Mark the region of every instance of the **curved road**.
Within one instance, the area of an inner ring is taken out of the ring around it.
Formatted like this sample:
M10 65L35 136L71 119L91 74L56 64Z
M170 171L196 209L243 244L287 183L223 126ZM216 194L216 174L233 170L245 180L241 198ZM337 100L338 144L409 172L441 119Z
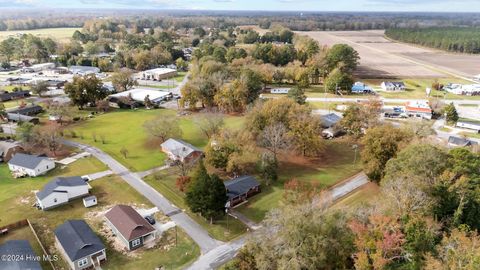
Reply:
M141 179L137 174L130 171L124 166L107 154L99 149L88 145L70 141L64 141L65 144L79 148L89 153L90 153L110 168L112 172L118 175L126 182L155 205L160 210L166 215L168 216L190 236L199 246L203 254L223 244L223 242L213 239L203 228L180 209L173 204L157 191Z

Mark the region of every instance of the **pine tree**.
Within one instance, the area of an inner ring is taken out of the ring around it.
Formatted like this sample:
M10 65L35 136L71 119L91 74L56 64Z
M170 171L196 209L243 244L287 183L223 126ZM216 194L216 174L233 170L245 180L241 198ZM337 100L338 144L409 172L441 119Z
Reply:
M451 103L445 107L445 111L446 121L447 123L452 125L456 124L459 118L458 113L453 103Z
M200 214L207 219L210 219L210 223L212 223L214 218L223 214L227 200L226 190L222 180L216 175L209 175L204 165L203 160L201 160L193 174L191 183L186 194L186 202L192 212Z

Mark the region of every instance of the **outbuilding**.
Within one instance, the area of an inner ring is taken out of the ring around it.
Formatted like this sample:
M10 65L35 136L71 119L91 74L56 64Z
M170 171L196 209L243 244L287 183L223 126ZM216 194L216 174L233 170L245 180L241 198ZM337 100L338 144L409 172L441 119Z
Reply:
M0 141L0 161L7 162L17 153L19 153L23 151L23 149L20 144L19 142L13 141Z
M472 122L463 121L459 121L456 123L456 127L461 128L473 130L477 132L477 133L480 132L480 124Z
M177 76L177 70L169 68L156 68L154 69L146 70L141 73L141 76L143 80L152 80L159 81L173 77Z
M94 206L98 204L97 197L92 195L93 196L90 196L83 198L83 203L86 208Z

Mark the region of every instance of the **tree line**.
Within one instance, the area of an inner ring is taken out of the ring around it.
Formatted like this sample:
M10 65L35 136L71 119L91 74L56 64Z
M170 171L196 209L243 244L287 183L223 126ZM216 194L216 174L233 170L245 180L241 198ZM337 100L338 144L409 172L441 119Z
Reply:
M385 31L385 35L389 38L403 42L415 44L437 49L453 52L467 53L476 54L480 53L480 28L476 27L430 27L426 28L390 28Z

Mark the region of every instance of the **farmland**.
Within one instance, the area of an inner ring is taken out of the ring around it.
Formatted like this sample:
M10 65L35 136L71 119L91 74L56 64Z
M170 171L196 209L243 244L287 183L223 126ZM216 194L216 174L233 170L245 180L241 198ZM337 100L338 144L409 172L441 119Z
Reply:
M331 46L338 43L346 43L359 52L361 58L359 68L355 74L362 78L437 78L457 76L462 76L468 78L479 74L478 65L480 61L480 56L452 54L434 50L390 41L383 36L383 31L379 30L374 31L354 31L324 32L298 32L316 39L321 44Z
M81 28L45 28L43 29L29 30L7 31L0 31L0 40L8 39L6 38L10 37L14 37L23 34L31 34L38 37L45 38L51 38L63 42L68 40L72 37L73 33L77 30L81 30Z

